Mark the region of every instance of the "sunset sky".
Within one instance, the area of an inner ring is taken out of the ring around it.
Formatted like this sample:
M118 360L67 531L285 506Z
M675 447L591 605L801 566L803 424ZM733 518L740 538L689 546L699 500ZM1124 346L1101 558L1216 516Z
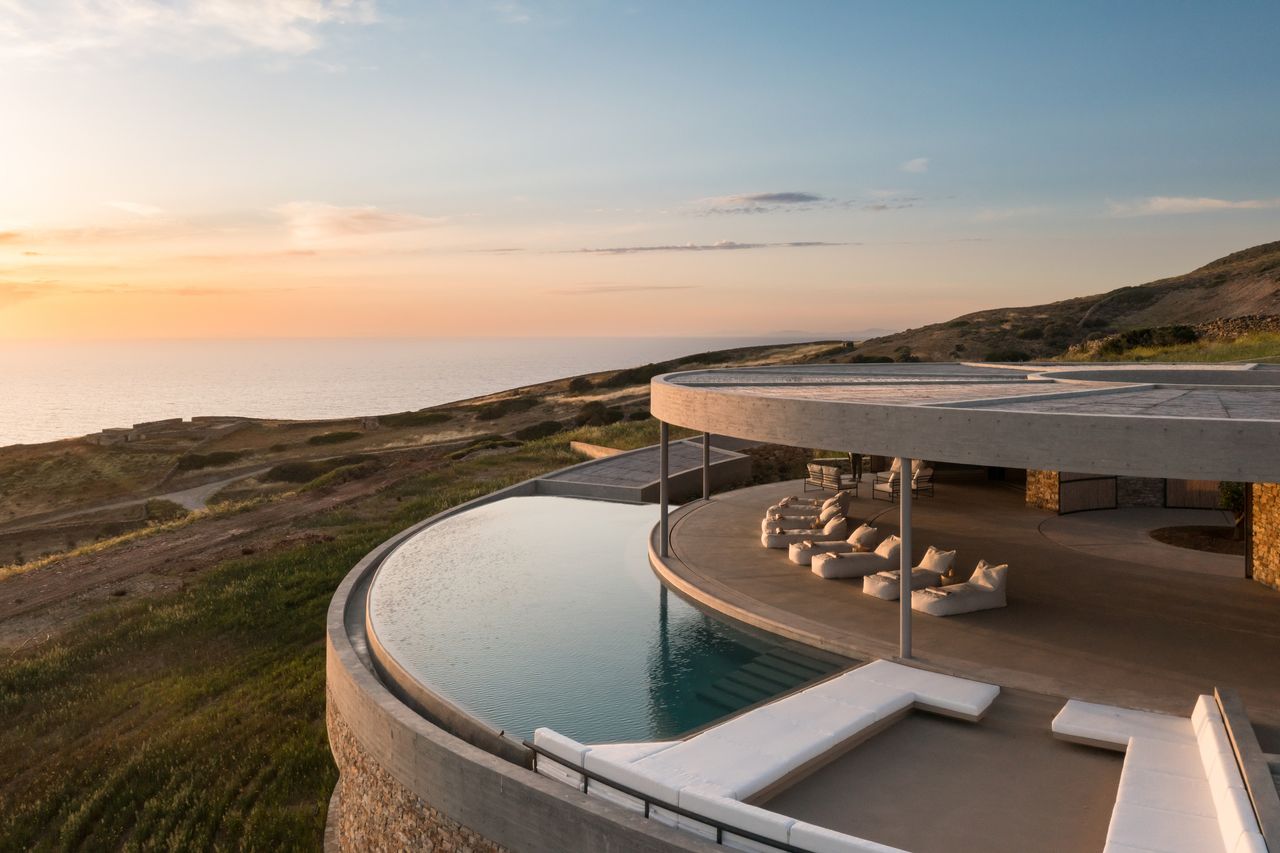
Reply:
M980 308L1047 301L1180 273L1234 250L1280 237L1280 3L1151 3L970 4L674 2L388 2L384 0L0 0L0 339L474 335L847 333L919 325Z

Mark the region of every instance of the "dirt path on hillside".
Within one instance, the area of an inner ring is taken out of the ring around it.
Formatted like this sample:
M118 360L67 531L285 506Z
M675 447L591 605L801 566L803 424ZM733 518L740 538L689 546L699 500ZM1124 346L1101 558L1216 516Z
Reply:
M94 553L65 558L39 568L0 580L0 650L12 650L43 641L80 616L111 603L181 588L188 578L229 558L281 549L303 542L325 540L327 532L305 528L305 519L370 496L392 482L434 466L439 460L436 454L421 454L422 458L397 460L397 465L365 479L346 483L329 491L304 493L236 514L197 521L188 526L128 542Z

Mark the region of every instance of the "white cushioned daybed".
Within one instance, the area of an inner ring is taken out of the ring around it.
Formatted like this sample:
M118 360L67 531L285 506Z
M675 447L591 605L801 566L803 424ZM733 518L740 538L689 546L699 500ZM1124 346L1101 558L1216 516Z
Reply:
M1201 695L1190 718L1069 700L1050 726L1057 738L1126 753L1104 850L1108 853L1143 851L1171 853L1268 853L1219 710L1213 696Z
M901 539L896 535L891 535L881 542L873 552L820 553L811 558L811 572L826 579L834 579L860 577L898 567Z
M838 506L833 506L824 508L813 514L805 515L779 514L771 509L761 521L762 532L778 532L786 528L811 527L815 522L820 525L824 525L832 519L836 517L845 515L845 510Z
M931 545L918 565L912 568L911 577L911 590L941 586L945 575L949 572L954 561L956 551L942 551ZM900 570L895 569L883 571L863 577L863 593L885 600L897 600L900 595Z
M865 665L724 721L682 741L641 744L585 745L543 727L534 732L533 745L554 756L538 755L537 772L582 788L583 769L636 792L653 802L671 805L729 826L724 832L724 846L746 850L770 849L730 831L734 828L819 853L854 851L887 853L895 848L805 823L748 803L761 800L836 757L915 708L974 721L979 720L1000 692L998 687L880 660ZM653 804L648 816L703 837L715 839L715 826ZM644 814L644 801L595 778L586 783L587 794Z
M768 548L783 549L788 547L791 543L813 538L820 538L834 540L842 539L848 535L848 520L841 515L829 521L819 529L808 528L783 529L776 532L766 532L761 534L761 543Z
M813 557L823 553L839 553L870 552L873 548L878 534L877 529L866 524L862 524L845 539L825 540L803 540L791 543L788 550L788 556L791 561L799 565L810 565Z
M1006 594L1008 571L1007 563L995 566L989 564L984 560L980 560L969 580L963 583L920 589L912 592L911 606L913 610L936 616L946 616L1004 607L1008 603Z
M803 512L835 502L843 508L847 509L854 495L853 490L842 490L829 497L808 497L795 495L784 497L769 508L772 509L786 508L788 512Z

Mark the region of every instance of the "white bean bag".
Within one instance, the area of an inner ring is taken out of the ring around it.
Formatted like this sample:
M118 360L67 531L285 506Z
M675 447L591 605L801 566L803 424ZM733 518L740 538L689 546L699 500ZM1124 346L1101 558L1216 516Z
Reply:
M900 570L887 570L863 577L863 593L885 600L897 600L900 596ZM941 574L927 569L913 568L911 575L911 590L941 586Z
M792 543L789 547L789 559L799 565L811 565L811 561L814 556L825 553L845 553L870 551L877 535L877 529L863 523L846 540L826 540L822 541L808 540Z
M818 538L833 540L840 539L848 535L848 520L841 516L833 519L819 530L805 528L793 530L782 530L762 533L761 541L765 547L779 549L788 548L791 543L807 539Z
M970 579L964 583L935 588L921 589L912 593L912 609L931 615L946 616L1007 606L1006 594L1008 565L990 566L984 559L978 565Z
M898 567L900 540L897 535L891 535L882 542L874 552L827 553L814 556L811 560L811 572L826 579L833 579L862 577Z
M844 511L838 506L825 507L816 514L776 515L772 510L767 514L762 522L762 532L774 532L769 528L793 528L815 524L824 525L833 518L845 515Z
M821 509L825 506L835 504L847 509L853 497L852 490L843 490L831 496L810 498L799 496L790 496L782 499L777 503L770 507L770 509L784 509L789 513L795 513Z

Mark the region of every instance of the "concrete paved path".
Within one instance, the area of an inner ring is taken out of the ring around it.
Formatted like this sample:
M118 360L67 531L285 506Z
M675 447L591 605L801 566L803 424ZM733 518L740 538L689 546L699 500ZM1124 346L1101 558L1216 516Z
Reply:
M1224 510L1160 508L1126 508L1075 513L1047 518L1040 524L1040 532L1055 543L1089 555L1162 569L1167 569L1241 578L1245 576L1245 561L1243 556L1210 553L1171 545L1155 540L1149 535L1152 530L1173 526L1234 526L1231 514Z

